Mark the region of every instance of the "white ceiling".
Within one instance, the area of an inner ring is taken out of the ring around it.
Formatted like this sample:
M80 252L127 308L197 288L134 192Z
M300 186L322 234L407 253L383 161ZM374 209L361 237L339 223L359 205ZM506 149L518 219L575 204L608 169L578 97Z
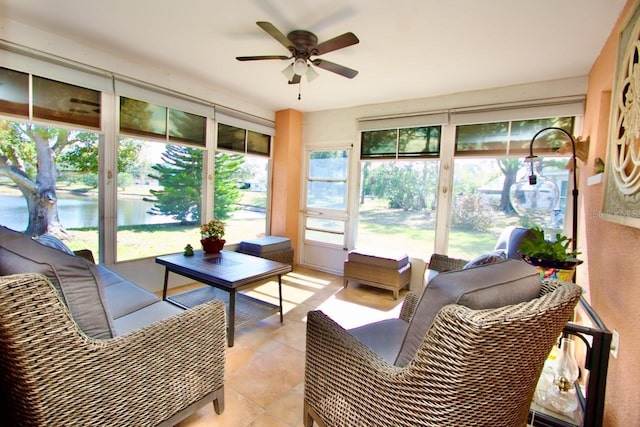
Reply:
M605 42L627 0L225 0L0 0L0 16L77 42L132 62L196 81L213 89L224 91L266 109L274 111L290 108L306 112L415 98L586 75ZM321 42L350 30L358 36L360 44L325 54L322 58L359 70L359 75L351 80L321 69L319 79L301 86L302 100L298 100L298 85L289 85L281 72L289 62L284 61L238 62L235 56L287 54L285 49L256 25L255 21L269 21L285 34L294 29L313 31Z

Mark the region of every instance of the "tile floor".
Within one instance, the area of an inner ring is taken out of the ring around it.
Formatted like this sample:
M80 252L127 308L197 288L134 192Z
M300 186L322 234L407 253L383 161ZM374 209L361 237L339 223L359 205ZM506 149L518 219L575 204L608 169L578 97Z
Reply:
M178 425L182 427L226 426L231 427L275 427L302 426L303 391L306 315L309 310L320 309L347 329L382 319L399 316L404 290L398 300L394 300L391 292L365 286L351 285L345 289L342 284L342 277L300 267L296 267L293 272L283 277L283 303L285 314L283 324L275 315L236 333L235 344L227 353L225 391L225 409L222 415L215 414L212 404L206 406ZM269 281L246 293L258 298L277 303L277 281Z

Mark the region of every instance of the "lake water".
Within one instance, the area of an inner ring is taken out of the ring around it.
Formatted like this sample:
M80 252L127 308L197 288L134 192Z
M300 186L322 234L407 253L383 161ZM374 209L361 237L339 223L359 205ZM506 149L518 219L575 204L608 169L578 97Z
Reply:
M65 228L98 227L99 214L98 209L98 200L94 198L64 194L58 196L58 212L61 223ZM118 225L155 224L177 222L170 217L162 215L151 215L147 213L154 204L137 199L118 199L117 220ZM12 229L19 231L25 230L28 224L28 213L25 199L20 195L0 195L0 223Z

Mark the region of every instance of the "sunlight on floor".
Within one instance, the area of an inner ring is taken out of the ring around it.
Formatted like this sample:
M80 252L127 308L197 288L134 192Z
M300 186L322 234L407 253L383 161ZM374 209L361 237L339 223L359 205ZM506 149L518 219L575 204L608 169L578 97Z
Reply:
M306 314L312 310L321 310L345 328L351 328L374 321L398 316L405 291L401 291L401 298L394 300L391 292L367 286L354 285L344 288L342 277L299 267L293 272L282 277L284 323L280 323L277 314L236 332L234 347L228 348L225 377L225 409L222 415L214 414L213 405L208 405L181 423L181 427L223 426L236 427L251 426L272 427L303 426L302 420ZM269 280L246 292L253 297L278 304L278 289L277 280ZM170 291L174 293L200 286L195 284Z

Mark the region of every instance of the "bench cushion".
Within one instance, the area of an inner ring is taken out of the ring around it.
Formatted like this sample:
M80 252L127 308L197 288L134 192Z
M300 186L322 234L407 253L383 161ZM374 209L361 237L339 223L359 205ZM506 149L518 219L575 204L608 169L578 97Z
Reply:
M381 267L381 268L393 270L399 270L404 267L409 263L408 255L403 253L378 253L360 250L351 250L348 255L348 261L353 262Z
M240 242L238 251L242 253L259 256L268 253L287 249L291 248L291 244L290 239L284 237L272 236L266 236L256 239L244 240Z

